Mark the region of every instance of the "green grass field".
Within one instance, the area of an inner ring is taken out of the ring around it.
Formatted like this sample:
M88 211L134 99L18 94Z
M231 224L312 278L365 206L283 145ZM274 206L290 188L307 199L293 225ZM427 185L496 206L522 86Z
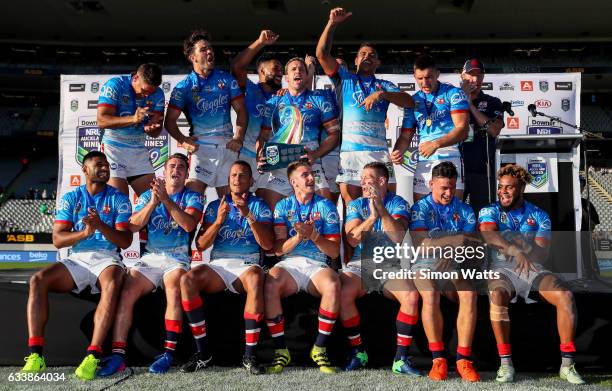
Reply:
M73 374L74 368L63 367L47 368L47 373L64 373L66 381L8 382L9 374L19 371L18 367L0 367L0 390L127 390L162 390L169 391L177 389L190 390L264 390L285 391L306 390L317 391L332 390L336 391L345 390L405 390L415 389L432 391L437 390L454 390L458 391L479 390L506 390L510 391L543 390L581 390L588 391L612 389L612 374L586 374L585 378L590 383L584 386L573 386L561 380L552 373L519 373L514 384L501 385L496 383L492 372L481 373L483 382L472 384L462 382L454 373L446 382L433 382L426 378L416 378L392 374L389 369L376 369L332 375L325 375L313 368L290 368L280 375L269 375L255 376L247 374L245 370L238 368L213 367L205 371L191 374L184 374L174 370L164 375L155 375L147 373L147 368L134 368L134 374L121 381L130 373L129 369L113 377L85 382L75 378Z

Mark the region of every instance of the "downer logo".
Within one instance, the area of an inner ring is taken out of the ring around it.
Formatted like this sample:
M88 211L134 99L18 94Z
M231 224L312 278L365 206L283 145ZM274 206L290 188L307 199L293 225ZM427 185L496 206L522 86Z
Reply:
M89 109L97 109L98 101L96 100L88 100L87 107Z
M484 90L493 90L493 83L491 82L483 82L482 85L481 89Z
M555 90L562 90L571 91L573 88L573 83L571 82L555 82Z
M398 87L400 90L401 91L415 91L415 83L398 83Z
M72 92L84 92L85 90L85 85L84 83L82 84L70 84L69 87L69 91Z

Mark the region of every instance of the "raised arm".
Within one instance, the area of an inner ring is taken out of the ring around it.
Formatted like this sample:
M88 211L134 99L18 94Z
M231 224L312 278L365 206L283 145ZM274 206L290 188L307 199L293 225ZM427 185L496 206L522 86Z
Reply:
M239 87L243 90L246 88L247 80L247 69L249 65L254 59L258 52L262 50L266 46L274 44L278 39L279 36L271 30L262 30L259 37L233 59L230 65L231 72L238 82Z
M342 23L350 17L352 13L347 11L342 8L335 8L330 11L329 19L319 39L316 50L316 56L324 71L328 75L333 74L336 70L338 65L335 59L331 54L331 50L334 32L338 24Z

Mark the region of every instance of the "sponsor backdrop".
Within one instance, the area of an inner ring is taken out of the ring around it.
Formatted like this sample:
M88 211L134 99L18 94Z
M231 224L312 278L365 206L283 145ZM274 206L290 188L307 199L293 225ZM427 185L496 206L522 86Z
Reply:
M483 87L484 92L511 103L515 116L504 115L505 127L501 134L511 135L572 133L576 131L544 117L531 118L526 106L534 102L539 110L570 123L579 123L580 93L580 73L548 74L487 74ZM84 183L84 179L80 167L83 157L87 152L99 149L100 131L97 126L96 117L97 100L102 86L112 75L61 75L61 93L59 147L58 200L67 192ZM163 165L172 152L186 152L177 146L176 142L163 130L161 137L154 139L147 137L146 144L149 149L151 161L158 175L162 175ZM416 162L416 146L419 141L415 138L413 144L405 156L404 165L395 167L398 178L398 193L410 200L412 196L412 176ZM388 144L390 149L399 134L404 111L391 104L388 114L387 129ZM402 90L412 94L418 90L413 75L381 74L379 78L389 80L397 84ZM168 101L172 89L185 75L168 75L164 77L161 87ZM133 246L124 252L124 258L135 260L138 256L138 241L135 239ZM315 88L332 88L332 84L326 76L317 76L315 80ZM441 81L459 85L459 74L445 74L440 77ZM186 120L182 114L179 120L179 126L186 135L189 127ZM209 189L206 194L208 202L216 199L216 193ZM252 80L256 81L256 75L248 75ZM136 197L131 193L131 200L135 202ZM552 162L547 161L548 168Z

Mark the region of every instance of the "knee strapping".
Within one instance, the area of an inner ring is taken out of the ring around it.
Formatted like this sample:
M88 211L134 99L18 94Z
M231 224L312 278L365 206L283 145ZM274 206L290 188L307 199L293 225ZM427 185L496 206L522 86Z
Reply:
M500 306L490 302L490 319L493 321L498 321L509 322L510 320L507 306Z

